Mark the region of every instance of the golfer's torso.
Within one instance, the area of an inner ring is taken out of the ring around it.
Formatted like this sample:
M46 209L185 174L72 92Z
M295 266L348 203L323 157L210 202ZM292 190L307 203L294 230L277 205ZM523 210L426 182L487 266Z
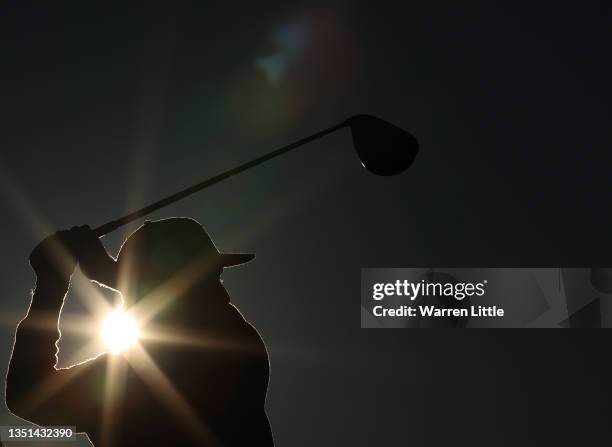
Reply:
M112 433L112 442L106 445L119 446L158 445L171 446L211 445L213 443L201 443L202 433L209 432L223 445L228 446L246 443L254 445L273 445L270 429L263 407L268 378L268 359L264 344L255 330L241 318L235 322L236 327L222 333L214 331L209 334L208 342L201 345L160 345L146 346L151 360L150 371L129 367L125 368L123 391L115 393L111 402L107 402L106 414L112 416L108 433ZM94 444L102 438L101 433L92 436ZM204 332L201 337L207 338Z

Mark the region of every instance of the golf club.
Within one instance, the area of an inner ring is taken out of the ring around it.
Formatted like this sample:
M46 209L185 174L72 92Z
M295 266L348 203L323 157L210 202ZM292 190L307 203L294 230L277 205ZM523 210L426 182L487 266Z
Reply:
M217 183L326 135L346 127L350 127L354 146L361 163L368 171L380 176L390 176L400 174L410 167L418 152L418 142L412 134L379 118L369 115L355 115L341 123L325 129L238 166L194 185L120 218L109 222L94 229L96 236L101 237L132 221Z

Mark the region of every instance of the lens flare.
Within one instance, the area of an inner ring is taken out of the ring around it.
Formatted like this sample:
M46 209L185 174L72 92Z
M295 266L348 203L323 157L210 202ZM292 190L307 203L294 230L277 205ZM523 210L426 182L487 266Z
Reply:
M118 354L137 343L139 336L138 326L132 316L120 309L111 313L104 321L102 325L101 336L105 346L114 354Z

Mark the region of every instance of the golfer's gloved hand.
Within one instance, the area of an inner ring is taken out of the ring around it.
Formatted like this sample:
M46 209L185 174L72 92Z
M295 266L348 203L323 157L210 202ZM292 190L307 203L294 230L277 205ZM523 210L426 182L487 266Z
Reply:
M68 280L76 267L77 263L81 264L82 270L87 274L94 270L101 258L108 259L108 254L89 226L85 225L66 230L60 231L46 238L34 248L30 256L30 263L38 277L49 277L60 280Z
M51 278L61 280L69 279L75 268L77 263L75 252L78 243L80 227L73 227L72 229L59 231L52 235L47 237L36 246L30 255L30 263L38 278Z

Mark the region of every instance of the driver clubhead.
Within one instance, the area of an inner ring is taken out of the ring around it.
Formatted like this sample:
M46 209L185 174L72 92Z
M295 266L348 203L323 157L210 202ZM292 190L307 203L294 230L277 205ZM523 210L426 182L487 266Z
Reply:
M355 115L347 120L346 124L350 126L355 149L362 164L368 171L380 176L392 176L402 173L411 166L418 152L418 141L412 134L379 118L369 115Z

